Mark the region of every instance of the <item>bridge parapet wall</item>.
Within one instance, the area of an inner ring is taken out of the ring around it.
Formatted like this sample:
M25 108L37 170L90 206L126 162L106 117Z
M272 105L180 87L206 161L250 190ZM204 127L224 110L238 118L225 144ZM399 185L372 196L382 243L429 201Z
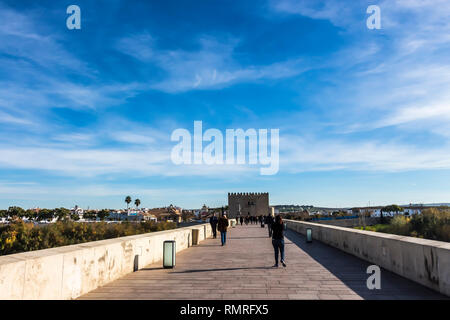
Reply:
M312 222L321 224L338 226L343 227L357 227L361 225L362 221L359 219L354 218L356 219L342 219L322 220ZM371 217L366 217L364 223L367 225L373 225L379 223L379 218Z
M76 298L138 269L162 260L163 256L163 241L168 240L176 240L176 252L178 252L192 246L192 229L199 229L198 239L201 241L211 236L211 227L209 223L199 225L163 231L85 243L74 245L0 256L0 300L41 299L64 300Z
M306 222L291 220L286 220L287 228L304 235L308 227L312 229L313 239L334 247L416 282L450 297L450 243L410 237L353 229L343 227Z

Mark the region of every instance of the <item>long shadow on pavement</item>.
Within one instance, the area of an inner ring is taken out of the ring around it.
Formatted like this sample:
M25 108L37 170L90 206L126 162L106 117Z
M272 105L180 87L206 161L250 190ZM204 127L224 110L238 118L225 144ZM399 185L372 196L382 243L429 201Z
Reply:
M367 267L372 264L340 250L327 245L316 240L311 243L306 243L305 236L288 229L284 235L293 243L286 243L286 245L295 245L297 246L333 274L347 286L356 293L365 299L447 299L446 297L428 288L393 273L385 269L381 268L381 289L368 290L366 282L370 274L366 273Z
M171 273L191 273L202 272L221 271L226 271L243 270L247 270L251 269L255 270L260 269L274 269L270 267L233 267L235 268L231 268L207 269L196 269L180 271L170 272Z
M227 238L230 239L259 239L264 238L264 239L268 238L267 236L255 237L235 237L231 236Z

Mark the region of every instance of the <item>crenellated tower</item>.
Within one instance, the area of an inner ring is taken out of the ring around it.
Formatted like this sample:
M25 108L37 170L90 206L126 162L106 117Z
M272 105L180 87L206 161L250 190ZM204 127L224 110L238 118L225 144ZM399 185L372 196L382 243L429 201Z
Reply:
M267 215L269 212L269 192L237 192L239 193L229 192L228 195L228 202L229 210L228 214L230 218L235 218L240 215L244 217L249 215L254 216Z

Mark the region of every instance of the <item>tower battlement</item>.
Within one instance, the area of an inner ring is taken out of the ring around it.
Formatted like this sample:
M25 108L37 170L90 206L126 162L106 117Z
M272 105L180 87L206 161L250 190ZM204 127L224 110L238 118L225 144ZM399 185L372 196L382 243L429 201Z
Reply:
M236 193L228 193L229 196L256 196L267 195L270 193L266 192L250 192L244 193L246 192L240 192Z

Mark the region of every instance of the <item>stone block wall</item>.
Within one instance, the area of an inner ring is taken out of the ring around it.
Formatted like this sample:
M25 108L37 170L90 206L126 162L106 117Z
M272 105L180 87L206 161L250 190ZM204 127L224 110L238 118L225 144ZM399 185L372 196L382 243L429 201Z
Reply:
M15 299L74 299L95 289L143 267L159 261L162 265L163 252L163 241L168 240L176 240L176 252L192 247L192 229L199 229L199 242L211 236L210 223L199 225L176 229L86 243L23 253L0 256L0 300Z
M286 220L287 228L305 235L307 228L311 228L313 239L334 247L416 282L450 297L450 243L375 232L359 230L335 226L291 220Z

